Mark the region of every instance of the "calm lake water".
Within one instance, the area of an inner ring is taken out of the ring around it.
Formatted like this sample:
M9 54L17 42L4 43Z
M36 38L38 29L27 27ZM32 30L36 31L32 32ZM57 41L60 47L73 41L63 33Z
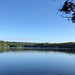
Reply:
M33 50L29 49L31 50L21 49L23 50L19 49L3 49L1 50L0 51L0 75L75 75L75 53L71 52L73 53L68 52L64 52L45 50L38 50L34 49L36 50Z

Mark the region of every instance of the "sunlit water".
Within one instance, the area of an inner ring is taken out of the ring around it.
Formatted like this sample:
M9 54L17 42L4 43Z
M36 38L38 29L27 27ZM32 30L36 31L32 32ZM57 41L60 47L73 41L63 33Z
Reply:
M41 50L18 50L12 49L14 50L9 50L1 51L0 54L0 75L75 75L75 54L73 53L62 52L58 52L47 50L49 51L43 50L39 51Z

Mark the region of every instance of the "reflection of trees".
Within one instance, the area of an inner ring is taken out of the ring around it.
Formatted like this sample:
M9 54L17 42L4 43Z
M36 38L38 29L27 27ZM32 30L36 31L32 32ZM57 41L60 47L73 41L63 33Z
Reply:
M19 48L14 47L16 48L9 48L3 47L5 48L0 48L0 53L9 52L36 52L34 51L41 52L47 52L45 53L50 52L62 52L70 54L75 54L75 49L43 49L45 48L41 49L36 49L38 48L34 49L30 49L22 48L17 47Z

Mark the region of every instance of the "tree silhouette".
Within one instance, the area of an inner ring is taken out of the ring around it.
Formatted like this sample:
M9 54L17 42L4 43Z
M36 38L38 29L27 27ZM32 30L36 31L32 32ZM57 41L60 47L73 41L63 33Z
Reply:
M59 10L61 12L62 12L67 15L68 14L71 16L65 16L61 15L62 17L67 18L68 18L68 22L70 20L72 20L72 23L75 23L75 5L74 0L66 0L63 5Z

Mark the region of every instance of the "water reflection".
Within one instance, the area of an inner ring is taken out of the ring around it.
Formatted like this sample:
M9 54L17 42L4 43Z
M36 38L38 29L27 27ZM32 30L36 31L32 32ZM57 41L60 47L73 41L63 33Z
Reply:
M75 49L54 49L44 48L32 47L12 47L8 48L5 47L1 48L0 49L0 53L9 52L28 52L32 51L35 52L33 51L46 52L46 53L49 52L58 52L70 54L75 54Z
M74 50L64 49L65 50L61 49L62 50L58 49L60 50L56 49L58 50L54 49L55 50L51 49L41 49L35 48L37 49L26 48L28 49L24 48L1 48L0 51L0 75L74 75L75 73L75 54Z

